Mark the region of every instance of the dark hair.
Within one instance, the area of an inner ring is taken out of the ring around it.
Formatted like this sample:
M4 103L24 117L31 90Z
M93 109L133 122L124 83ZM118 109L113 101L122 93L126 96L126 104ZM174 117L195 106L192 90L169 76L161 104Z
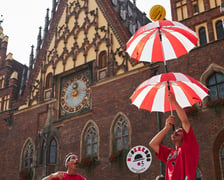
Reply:
M72 152L71 152L67 154L64 159L64 164L66 168L67 168L66 162L67 163L70 159L74 154L75 156L77 155Z

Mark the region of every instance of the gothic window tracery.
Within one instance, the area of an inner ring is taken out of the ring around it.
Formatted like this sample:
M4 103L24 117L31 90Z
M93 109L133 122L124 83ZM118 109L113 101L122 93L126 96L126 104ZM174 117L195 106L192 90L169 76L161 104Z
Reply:
M33 164L33 152L34 154L33 149L33 144L29 141L28 141L24 149L23 158L23 162L22 167L25 168L32 168Z
M220 152L220 156L221 166L222 178L224 178L224 146L223 144Z
M116 122L114 126L113 133L114 142L113 147L114 145L114 150L118 151L124 149L128 149L129 145L129 129L128 124L124 117L123 116L119 116L116 121Z
M93 124L90 124L87 128L84 134L84 157L91 156L97 156L98 148L98 137L96 129Z
M50 142L49 149L49 164L56 164L57 154L57 143L54 137Z
M211 99L215 99L224 98L224 74L215 72L215 73L212 74L207 80L207 86L209 89L209 95Z

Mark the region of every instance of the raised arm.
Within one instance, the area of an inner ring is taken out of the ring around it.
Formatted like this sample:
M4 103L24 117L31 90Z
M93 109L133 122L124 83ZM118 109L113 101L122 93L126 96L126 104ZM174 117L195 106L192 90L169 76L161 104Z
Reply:
M164 137L167 133L171 127L171 126L175 124L175 120L174 116L170 115L166 120L166 123L163 129L153 137L153 139L149 142L149 146L157 153L159 153L159 148L162 141Z
M181 121L182 127L185 131L187 133L189 132L190 128L190 123L186 114L184 110L184 108L183 110L177 102L175 98L175 97L172 92L169 92L168 97L169 100L172 105L174 105L175 108L178 116Z

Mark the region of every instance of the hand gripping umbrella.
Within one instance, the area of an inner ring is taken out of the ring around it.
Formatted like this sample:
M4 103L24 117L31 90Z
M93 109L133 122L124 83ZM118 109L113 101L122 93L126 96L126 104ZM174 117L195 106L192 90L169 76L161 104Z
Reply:
M198 81L191 77L187 75L180 73L175 73L171 72L169 73L165 73L158 75L154 76L151 78L141 83L136 89L130 98L133 104L140 109L144 109L153 112L165 112L175 110L175 107L170 104L168 98L168 91L172 91L179 105L183 108L189 107L198 102L201 102L208 94L208 89Z

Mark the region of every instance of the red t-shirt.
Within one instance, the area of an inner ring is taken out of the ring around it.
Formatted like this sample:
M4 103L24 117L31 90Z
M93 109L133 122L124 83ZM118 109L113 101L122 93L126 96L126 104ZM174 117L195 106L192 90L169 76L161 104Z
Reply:
M85 178L78 174L74 175L69 175L66 173L64 173L64 176L61 180L87 180ZM52 180L60 180L59 178L52 178Z
M187 134L183 129L183 141L182 145L175 150L173 149L168 148L162 145L160 145L160 147L159 154L156 154L157 158L166 163L166 180L195 180L196 178L196 172L199 154L199 148L191 126L189 133Z

